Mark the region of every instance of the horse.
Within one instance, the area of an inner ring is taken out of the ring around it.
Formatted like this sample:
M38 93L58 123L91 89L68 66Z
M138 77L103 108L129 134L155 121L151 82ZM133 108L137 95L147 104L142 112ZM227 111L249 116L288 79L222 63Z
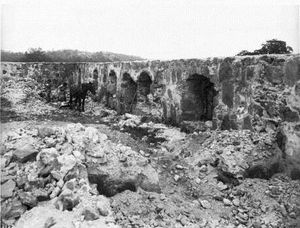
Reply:
M87 92L90 91L94 96L96 93L95 87L92 81L88 83L82 83L81 85L77 86L71 86L70 89L70 97L69 104L71 109L73 108L72 104L73 100L74 97L75 99L75 106L78 102L78 110L84 112L85 99L87 95Z

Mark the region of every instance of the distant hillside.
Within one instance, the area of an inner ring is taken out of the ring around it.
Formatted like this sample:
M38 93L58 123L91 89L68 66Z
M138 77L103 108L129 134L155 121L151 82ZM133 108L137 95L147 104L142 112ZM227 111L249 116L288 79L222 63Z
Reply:
M14 62L106 62L123 61L127 61L144 60L141 57L115 53L109 52L90 52L75 50L66 50L48 51L44 51L40 48L34 49L36 48L32 48L25 52L26 53L20 52L13 52L1 50L1 61Z

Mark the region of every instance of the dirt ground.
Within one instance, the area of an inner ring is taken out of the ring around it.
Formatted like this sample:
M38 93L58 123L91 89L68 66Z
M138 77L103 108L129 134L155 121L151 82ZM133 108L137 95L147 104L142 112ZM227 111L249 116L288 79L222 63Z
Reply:
M34 92L40 89L33 81L21 79L19 80L8 78L2 86L1 101L1 227L174 227L300 227L300 181L293 179L290 173L285 172L274 134L260 133L244 130L222 131L211 130L198 131L188 134L178 128L155 122L151 118L127 114L118 117L115 111L106 109L104 105L96 103L89 99L86 105L86 112L82 113L66 108L59 108L60 104L56 102L47 103Z

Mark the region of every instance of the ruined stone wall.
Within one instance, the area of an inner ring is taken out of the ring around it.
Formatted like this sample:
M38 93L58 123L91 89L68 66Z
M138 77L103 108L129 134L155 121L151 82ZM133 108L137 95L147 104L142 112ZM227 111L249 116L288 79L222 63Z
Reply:
M188 107L187 100L200 99L206 94L200 93L193 96L193 91L189 91L189 87L187 82L191 76L208 78L214 88L214 96L212 101L213 111L212 121L215 127L226 129L234 129L241 128L252 129L252 123L256 121L255 116L258 115L262 116L264 111L269 115L278 117L299 119L299 110L295 111L293 107L287 106L286 110L278 112L270 110L275 108L279 98L274 97L265 102L256 101L263 95L258 94L262 90L268 94L272 93L272 91L263 90L273 88L274 95L278 96L275 91L283 91L296 85L296 83L300 78L299 55L275 55L267 56L215 58L203 60L197 59L164 61L128 62L106 63L2 63L2 75L8 74L25 77L32 77L41 83L50 78L55 87L65 81L78 84L84 82L96 80L98 89L105 89L109 83L109 75L113 71L117 77L116 88L117 94L120 93L124 73L129 74L135 82L138 82L140 75L144 72L151 78L150 93L155 93L155 88L160 87L161 107L164 119L174 123L180 123L185 119L183 114L189 112L184 110L184 106ZM201 105L201 101L190 107ZM192 120L194 113L191 113L191 117L187 118ZM196 116L194 120L198 120Z

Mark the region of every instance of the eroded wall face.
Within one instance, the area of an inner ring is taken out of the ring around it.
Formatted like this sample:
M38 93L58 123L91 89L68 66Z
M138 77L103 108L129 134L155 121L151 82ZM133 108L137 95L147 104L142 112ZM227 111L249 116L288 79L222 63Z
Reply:
M121 113L132 111L142 106L147 107L145 113L159 115L166 121L179 124L183 121L204 121L211 120L215 128L226 129L248 129L252 130L260 124L262 118L280 118L292 123L299 121L299 106L295 100L298 96L296 92L292 93L292 89L300 78L299 55L287 56L281 55L274 56L247 57L198 60L199 59L185 60L111 63L2 63L2 76L8 75L33 78L42 84L50 77L54 87L58 87L63 82L76 85L92 81L97 88L97 93L100 98L109 102L111 108L119 109ZM123 74L129 75L130 80L124 80Z

